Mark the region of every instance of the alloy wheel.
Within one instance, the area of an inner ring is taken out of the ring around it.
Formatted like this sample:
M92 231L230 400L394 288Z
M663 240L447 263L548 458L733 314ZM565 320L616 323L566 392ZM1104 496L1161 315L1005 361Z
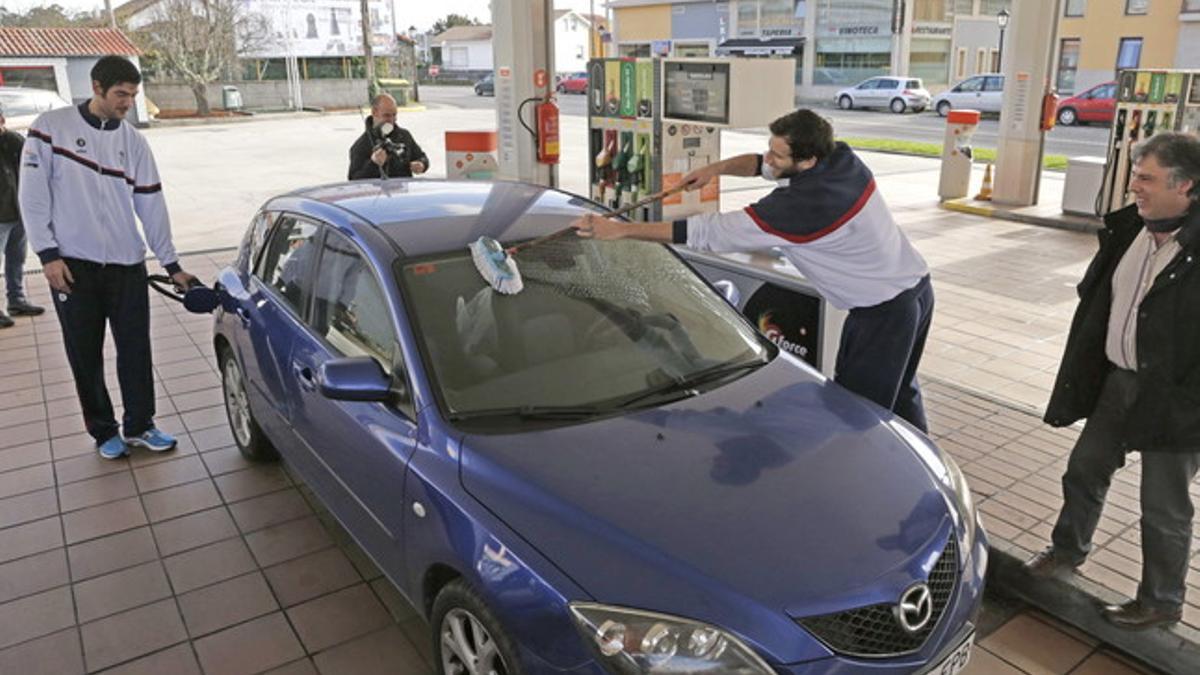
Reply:
M245 388L244 378L235 357L231 356L225 360L223 385L226 407L232 429L239 444L243 447L249 446L251 439L251 415Z
M443 619L440 634L443 672L449 675L505 675L509 672L495 640L477 618L468 611L461 608L455 608L448 612Z

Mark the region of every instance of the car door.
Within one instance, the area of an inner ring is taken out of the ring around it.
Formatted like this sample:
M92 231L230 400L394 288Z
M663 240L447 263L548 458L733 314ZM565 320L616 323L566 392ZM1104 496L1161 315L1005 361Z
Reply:
M1086 93L1086 99L1080 107L1078 112L1080 121L1089 122L1110 122L1115 112L1115 84L1104 84L1093 88Z
M982 75L965 80L951 90L947 95L953 109L979 109L983 86L985 79Z
M318 225L312 221L285 214L278 217L247 286L245 299L238 302L235 310L244 327L248 343L242 347L243 360L242 364L248 383L247 394L260 424L272 440L285 444L294 437L288 424L287 361L296 334L302 330L302 317L310 294L307 281L316 255Z
M404 508L402 492L407 465L416 444L415 412L405 396L410 392L400 357L394 318L372 264L350 238L333 227L326 226L309 319L293 348L289 377L295 387L291 421L303 443L307 455L323 478L315 487L343 523L383 568L399 572L404 562L400 545ZM320 393L319 378L321 364L340 357L369 357L394 381L397 394L392 402L333 400Z
M983 89L980 98L979 108L980 112L998 113L1002 110L1003 98L1004 77L1000 75L990 75L984 77Z
M861 83L855 87L852 93L852 98L853 102L856 107L869 107L873 105L877 105L874 98L877 94L876 89L880 82L880 78L872 78Z
M872 90L872 106L881 107L885 107L889 105L892 98L898 94L899 80L888 78L880 78L877 82L876 88Z

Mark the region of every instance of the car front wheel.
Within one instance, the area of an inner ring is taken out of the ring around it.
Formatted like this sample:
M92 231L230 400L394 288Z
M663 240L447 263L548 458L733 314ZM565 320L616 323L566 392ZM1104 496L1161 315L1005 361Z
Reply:
M900 98L896 98L891 101L890 109L893 113L900 114L904 113L907 108L907 106L904 100Z
M236 357L229 348L225 347L220 352L220 362L222 373L222 386L228 421L236 444L241 454L248 460L259 462L275 460L279 458L278 453L265 436L252 414L246 391L246 379Z
M434 663L440 664L443 675L520 675L523 671L511 641L504 632L498 621L479 596L463 579L457 579L446 586L436 595L430 624L433 631Z
M844 95L839 98L838 104L840 109L845 110L849 110L853 108L853 101L849 95Z
M942 101L938 103L936 110L938 114L942 117L946 117L950 111L952 106L949 101Z
M1058 112L1057 117L1058 123L1064 126L1072 126L1078 122L1077 115L1075 110L1071 108L1063 108Z

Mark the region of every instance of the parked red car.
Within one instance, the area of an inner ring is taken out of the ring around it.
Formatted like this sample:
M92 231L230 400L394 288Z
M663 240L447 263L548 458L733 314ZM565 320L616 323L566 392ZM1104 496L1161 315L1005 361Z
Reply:
M1077 95L1061 100L1058 105L1057 118L1059 124L1069 126L1080 123L1098 122L1110 125L1115 115L1116 103L1116 82L1108 82L1093 87Z
M558 83L556 87L557 92L563 93L586 94L588 82L588 77L586 72L578 72L563 77Z

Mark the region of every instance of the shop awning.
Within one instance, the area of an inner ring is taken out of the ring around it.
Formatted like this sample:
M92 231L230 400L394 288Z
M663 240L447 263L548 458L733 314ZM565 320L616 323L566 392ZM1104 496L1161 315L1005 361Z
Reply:
M805 39L801 37L790 37L788 38L773 38L769 39L743 38L727 40L718 45L716 51L718 55L734 55L755 56L778 55L792 55L801 53Z

